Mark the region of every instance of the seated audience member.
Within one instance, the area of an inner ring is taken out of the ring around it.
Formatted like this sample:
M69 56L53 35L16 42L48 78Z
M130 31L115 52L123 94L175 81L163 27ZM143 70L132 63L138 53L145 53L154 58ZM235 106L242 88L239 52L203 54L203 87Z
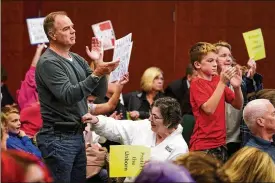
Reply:
M7 74L5 70L1 64L1 108L7 105L12 105L14 102L14 100L10 93L6 84L7 78Z
M99 135L101 135L112 141L119 142L126 145L143 145L151 148L151 160L169 160L174 159L178 156L187 152L188 152L188 147L181 134L183 126L179 125L181 117L180 105L175 99L168 97L157 99L157 100L153 102L152 107L150 114L149 120L147 119L138 121L122 120L116 120L112 118L103 116L94 116L89 114L89 113L83 116L83 122L87 121L93 125L93 130Z
M230 180L230 182L255 182L253 183L260 182L275 182L275 165L274 163L267 153L264 152L259 149L250 147L243 147L243 148L236 152L222 167L219 171L224 172L229 176Z
M93 97L93 95L88 97L87 100L90 113L94 115L104 115L110 113L112 114L116 108L119 102L120 95L122 91L124 85L129 82L129 76L127 72L121 79L121 80L113 84L115 85L114 91L110 98L107 102L98 104L94 104L97 99L96 97ZM110 84L109 83L108 90L111 89L109 88Z
M273 105L274 107L275 105L275 89L263 89L259 91L255 94L256 99L266 99L270 101Z
M7 126L7 128L9 136L7 140L7 149L14 149L27 152L33 154L39 158L41 158L41 153L37 147L33 144L31 140L25 133L25 132L20 129L21 127L19 112L14 106L7 106L3 108L2 107L1 118L1 123Z
M20 110L24 109L24 108L33 103L38 102L38 94L35 79L35 72L37 63L41 55L42 51L44 48L45 44L38 44L37 49L36 47L36 52L34 56L30 67L25 76L25 77L24 81L21 82L21 86L19 90L17 90L17 100Z
M226 172L219 171L219 173L218 174L218 169L222 167L222 162L210 155L208 155L203 152L195 151L197 152L190 152L181 156L180 156L173 162L177 165L179 165L185 167L189 172L192 177L195 181L197 183L228 183L229 181L229 177L224 173Z
M116 120L112 118L103 116L94 116L89 113L82 117L83 122L88 121L92 124L94 130L97 134L105 137L109 140L120 143L126 145L142 145L151 148L151 155L150 160L158 160L163 161L168 160L172 160L181 155L188 152L188 147L185 141L182 136L182 126L179 124L181 120L181 112L179 103L174 98L167 97L157 99L153 102L152 107L150 114L149 120L147 119L139 121L121 120Z
M190 84L193 78L195 78L197 75L197 71L193 68L192 64L188 64L187 68L186 69L186 75L182 78L175 81L168 85L166 89L165 90L165 95L176 99L180 103L182 112L182 115L189 114L193 115L192 110L192 108L190 102L190 91L189 93Z
M142 76L140 86L142 91L140 92L133 92L126 94L123 95L123 100L127 111L129 111L129 115L132 120L143 119L148 119L149 115L150 107L155 100L159 98L164 96L163 91L163 86L164 82L163 73L159 68L155 67L151 67L147 69L146 69Z
M247 127L244 123L242 116L242 110L235 109L232 105L226 104L226 120L227 138L226 143L227 141L228 155L230 156L244 145L250 137L250 133ZM244 107L248 102L248 93L255 92L262 89L262 76L256 72L256 62L252 59L250 59L247 64L249 69L243 70L242 80L241 87L242 92L244 101ZM232 48L230 44L224 41L220 41L214 44L216 46L218 53L218 58L217 62L218 68L218 73L220 73L224 68L236 65L236 63L232 55ZM233 86L229 84L229 88L233 91ZM254 88L253 83L257 83ZM252 81L255 80L255 82Z
M53 182L53 180L46 166L42 163L40 159L28 153L21 151L11 150L7 150L9 151L2 151L1 154L1 182L34 182L44 182L48 183Z
M190 100L194 116L196 120L190 142L190 150L195 151L203 151L208 154L211 154L223 161L227 161L226 135L225 112L225 102L230 103L235 109L241 109L243 104L243 98L241 88L240 86L242 81L240 69L235 67L228 67L222 70L219 76L216 75L217 71L217 61L218 59L217 50L215 46L209 43L204 42L200 42L191 47L190 54L190 58L191 62L198 73L198 76L192 80L190 88ZM234 92L227 87L228 82L232 85Z
M163 183L167 182L172 183L172 182L176 183L183 182L195 182L192 178L187 170L183 167L178 166L173 164L169 162L155 162L153 161L146 164L141 172L138 176L135 181L137 183Z
M269 154L270 156L273 160L275 163L275 109L273 105L271 104L269 100L265 99L257 99L250 101L246 106L243 111L243 114L244 120L252 134L250 139L249 140L246 144L246 146L249 146L257 148Z

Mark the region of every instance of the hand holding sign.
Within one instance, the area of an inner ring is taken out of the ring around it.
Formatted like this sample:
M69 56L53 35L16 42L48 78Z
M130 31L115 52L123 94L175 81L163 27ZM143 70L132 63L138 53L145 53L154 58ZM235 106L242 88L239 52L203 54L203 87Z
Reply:
M121 61L120 63L116 70L115 70L111 73L109 78L109 82L113 82L119 80L124 74L128 72L128 68L131 54L133 43L131 40L132 38L132 33L131 33L115 41L115 46L113 56L113 60L121 59L119 60Z
M110 146L110 163L109 161L110 167L110 177L131 177L136 176L139 174L143 167L145 162L149 160L150 156L150 151L151 151L149 147L132 145L116 145L114 146Z

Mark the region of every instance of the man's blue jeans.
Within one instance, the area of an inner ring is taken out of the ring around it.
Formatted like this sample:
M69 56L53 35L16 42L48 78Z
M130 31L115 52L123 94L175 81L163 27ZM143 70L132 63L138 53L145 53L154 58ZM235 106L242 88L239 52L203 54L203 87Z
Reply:
M64 182L68 183L72 182L73 183L84 183L86 179L86 157L85 144L83 134L65 133L64 132L60 133L54 132L53 127L45 129L41 129L37 136L37 143L40 150L44 159L46 164L51 172L54 180L54 182L60 183Z

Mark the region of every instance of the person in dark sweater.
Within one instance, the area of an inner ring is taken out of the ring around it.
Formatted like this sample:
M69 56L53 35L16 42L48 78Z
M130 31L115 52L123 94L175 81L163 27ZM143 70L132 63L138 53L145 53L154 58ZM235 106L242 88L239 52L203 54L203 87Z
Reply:
M65 12L53 12L45 17L44 24L44 30L50 42L49 48L42 54L37 65L35 76L41 109L41 113L43 121L43 126L37 136L37 144L47 165L52 173L55 182L85 182L86 178L86 163L85 144L83 138L83 133L84 127L81 122L81 117L88 112L88 108L86 98L89 94L93 92L100 96L105 96L107 88L107 81L105 75L108 74L118 66L118 61L110 62L103 62L103 52L101 42L94 38L92 41L92 51L86 46L86 51L89 57L95 61L96 69L92 71L85 59L75 53L70 52L70 48L75 44L76 40L74 25Z
M186 69L186 75L182 78L172 82L172 83L169 84L165 90L165 95L174 98L180 103L182 112L182 115L189 114L193 115L192 110L192 108L190 102L190 94L189 90L190 86L190 82L191 82L193 78L197 76L197 71L193 68L192 64L188 64L188 65Z

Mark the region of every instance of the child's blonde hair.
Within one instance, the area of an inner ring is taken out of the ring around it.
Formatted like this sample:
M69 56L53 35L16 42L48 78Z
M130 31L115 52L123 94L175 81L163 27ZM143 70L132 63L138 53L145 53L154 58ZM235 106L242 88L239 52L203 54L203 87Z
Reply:
M8 115L14 113L19 114L19 110L17 109L17 105L6 105L6 106L1 108L1 124L4 126L8 125L7 124L7 119Z
M211 52L217 53L217 49L213 44L206 42L199 42L197 43L191 47L191 48L189 52L190 59L191 63L194 67L196 70L196 66L195 68L194 64L196 61L201 62L201 61L205 55Z

